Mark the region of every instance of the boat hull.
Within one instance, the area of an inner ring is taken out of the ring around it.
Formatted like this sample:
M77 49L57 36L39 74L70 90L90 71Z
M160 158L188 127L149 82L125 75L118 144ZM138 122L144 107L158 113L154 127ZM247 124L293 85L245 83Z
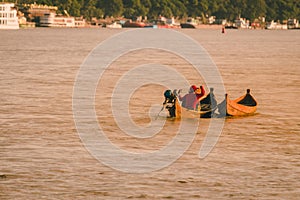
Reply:
M210 110L204 111L200 111L190 110L185 108L181 108L181 112L183 117L186 118L210 118L212 117L214 113L217 108L216 106L215 108Z
M182 28L187 28L194 29L197 27L193 24L187 23L181 23L180 26Z
M177 98L175 105L175 114L176 118L211 118L216 110L217 108L217 106L216 106L212 108L211 109L210 105L203 104L200 111L192 110L182 107Z
M141 22L125 22L123 25L124 28L143 28L147 25L145 23Z
M226 100L228 101L224 100L219 106L218 109L219 113L223 116L237 116L250 115L256 112L257 108L257 106L246 106L239 104L238 104L233 101L229 99Z
M255 113L257 109L257 103L255 99L249 94L251 93L247 93L247 94L242 96L239 98L235 100L230 100L228 97L228 95L225 96L225 100L218 105L218 110L221 116L241 116L250 115Z

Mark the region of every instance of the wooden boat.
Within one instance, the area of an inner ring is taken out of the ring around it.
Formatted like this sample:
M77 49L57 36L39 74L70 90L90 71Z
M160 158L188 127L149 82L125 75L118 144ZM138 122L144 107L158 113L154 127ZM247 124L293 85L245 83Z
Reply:
M197 107L200 109L194 110L188 109L181 106L180 102L177 97L175 104L175 114L176 118L182 118L180 117L187 118L211 118L216 110L218 106L217 107L217 102L213 93L213 89L210 89L210 93L203 99L200 102L200 107Z
M204 110L206 109L205 106L203 110L202 111L202 107L201 105L201 110L197 111L199 110L192 110L182 107L181 108L181 116L185 118L210 118L214 115L213 114L217 108L217 106L212 109L210 109Z
M147 25L145 23L141 22L134 22L130 20L128 21L126 21L123 25L124 28L143 28Z
M215 97L213 92L213 88L210 88L210 92L205 98L200 101L201 111L202 113L200 115L201 118L209 118L213 117L214 114L217 109L217 101Z
M257 102L254 98L250 93L250 89L247 89L247 93L244 95L234 100L231 100L229 99L227 93L225 96L225 100L221 102L218 106L218 110L221 116L237 116L250 115L256 112L257 106Z

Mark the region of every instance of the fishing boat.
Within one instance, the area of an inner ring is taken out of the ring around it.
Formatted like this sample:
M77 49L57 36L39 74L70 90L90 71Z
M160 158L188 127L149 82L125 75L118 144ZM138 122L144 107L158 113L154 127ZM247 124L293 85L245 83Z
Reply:
M234 100L230 100L227 94L225 94L225 98L218 106L218 110L221 116L239 116L250 115L256 112L257 108L257 102L254 98L250 93L250 89L247 89L247 93L244 95Z
M212 89L211 87L210 92L206 97L201 100L200 101L196 109L194 110L183 107L178 99L179 98L176 98L175 105L175 117L178 118L209 118L213 117L214 114L217 109L218 105L213 92L213 87ZM166 105L166 108L173 106L171 105Z
M185 118L209 118L213 117L213 115L215 111L217 108L217 106L213 108L208 108L205 106L201 106L201 109L199 110L192 110L182 107L181 108L181 116Z
M217 109L218 106L217 101L213 92L214 89L212 88L210 88L210 92L204 99L200 100L200 106L201 108L200 113L201 111L200 116L202 118L209 118L213 117L214 114Z

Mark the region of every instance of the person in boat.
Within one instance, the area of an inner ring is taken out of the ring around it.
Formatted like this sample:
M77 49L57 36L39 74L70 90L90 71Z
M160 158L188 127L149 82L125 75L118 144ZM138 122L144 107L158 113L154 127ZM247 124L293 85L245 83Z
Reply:
M201 85L200 87L195 90L195 93L198 101L199 100L206 94L206 92L203 86Z
M188 109L193 110L197 109L197 108L199 105L200 107L199 102L201 99L205 94L206 93L204 87L201 85L199 88L194 85L192 85L189 90L189 93L185 95L182 97L180 94L181 90L179 90L178 95L179 100L182 101L182 106Z
M176 106L175 108L177 98L175 94L176 94L176 91L172 92L171 90L166 90L164 93L165 101L163 103L164 106L166 106L166 108L169 112L169 117L176 117Z
M200 87L195 90L195 93L197 100L195 103L195 109L201 108L200 107L200 103L201 99L205 96L206 92L203 86L201 85Z
M210 92L209 93L206 97L201 100L200 99L201 108L205 110L209 110L216 107L217 103L216 96L215 98L214 92L214 88L210 88Z
M183 96L181 96L181 90L178 91L178 98L181 102L182 100L182 107L190 109L192 109L193 111L194 107L194 103L196 100L195 90L198 88L194 85L192 85L189 90L188 94L187 94Z

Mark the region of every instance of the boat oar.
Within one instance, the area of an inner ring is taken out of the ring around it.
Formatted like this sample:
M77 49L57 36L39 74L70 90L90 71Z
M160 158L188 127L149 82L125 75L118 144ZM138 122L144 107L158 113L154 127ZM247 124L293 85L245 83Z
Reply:
M155 120L157 120L157 119L162 111L163 111L164 107L164 104L163 106L156 117Z

